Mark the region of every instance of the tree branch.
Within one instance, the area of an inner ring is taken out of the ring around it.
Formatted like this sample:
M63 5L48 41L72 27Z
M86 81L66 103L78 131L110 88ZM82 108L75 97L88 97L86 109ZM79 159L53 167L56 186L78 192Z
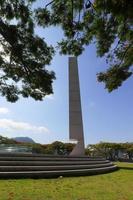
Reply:
M73 11L74 7L73 0L71 0L72 8L72 25L73 23Z
M122 62L123 62L126 55L128 51L133 45L132 42L126 49L123 54L121 60L120 65L119 63L119 68L122 64Z
M16 53L17 53L15 49L16 45L17 44L13 44L15 43L9 39L10 32L8 31L10 30L8 25L5 24L2 20L1 18L0 21L0 33L6 41L10 44L12 49L11 52L14 50L14 54L18 59L19 57L19 59L21 62L24 69L27 74L27 76L30 82L29 73L31 73L31 70L27 67L25 67L25 64L22 57L17 55Z
M46 8L54 2L56 0L52 0L52 1L45 5L45 9Z

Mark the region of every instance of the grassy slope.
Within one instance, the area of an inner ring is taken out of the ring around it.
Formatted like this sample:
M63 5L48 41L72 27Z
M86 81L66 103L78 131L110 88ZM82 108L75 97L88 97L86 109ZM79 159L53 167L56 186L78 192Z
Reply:
M116 163L122 168L115 172L103 175L81 177L69 178L47 179L35 180L31 179L13 180L0 180L0 200L133 200L133 164L121 163Z

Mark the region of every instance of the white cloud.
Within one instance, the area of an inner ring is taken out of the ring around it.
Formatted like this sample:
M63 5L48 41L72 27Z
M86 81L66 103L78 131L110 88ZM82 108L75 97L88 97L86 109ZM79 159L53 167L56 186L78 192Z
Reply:
M8 114L9 113L9 109L5 107L0 107L0 114Z
M2 128L10 130L15 130L30 131L42 133L50 133L49 129L43 126L35 126L31 124L23 122L17 122L10 119L0 119L0 128Z

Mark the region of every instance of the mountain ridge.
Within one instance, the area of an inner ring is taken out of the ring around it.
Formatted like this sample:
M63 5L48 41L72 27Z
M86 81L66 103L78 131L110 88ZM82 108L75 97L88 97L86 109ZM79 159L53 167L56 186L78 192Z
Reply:
M35 143L35 142L32 138L28 137L16 137L11 139L15 140L16 142L29 143Z

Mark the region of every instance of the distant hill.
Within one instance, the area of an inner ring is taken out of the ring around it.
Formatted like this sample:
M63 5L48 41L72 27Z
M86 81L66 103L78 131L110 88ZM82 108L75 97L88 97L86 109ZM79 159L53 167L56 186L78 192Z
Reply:
M28 143L35 143L35 142L32 138L26 137L16 137L11 139L13 139L13 140L17 142Z

